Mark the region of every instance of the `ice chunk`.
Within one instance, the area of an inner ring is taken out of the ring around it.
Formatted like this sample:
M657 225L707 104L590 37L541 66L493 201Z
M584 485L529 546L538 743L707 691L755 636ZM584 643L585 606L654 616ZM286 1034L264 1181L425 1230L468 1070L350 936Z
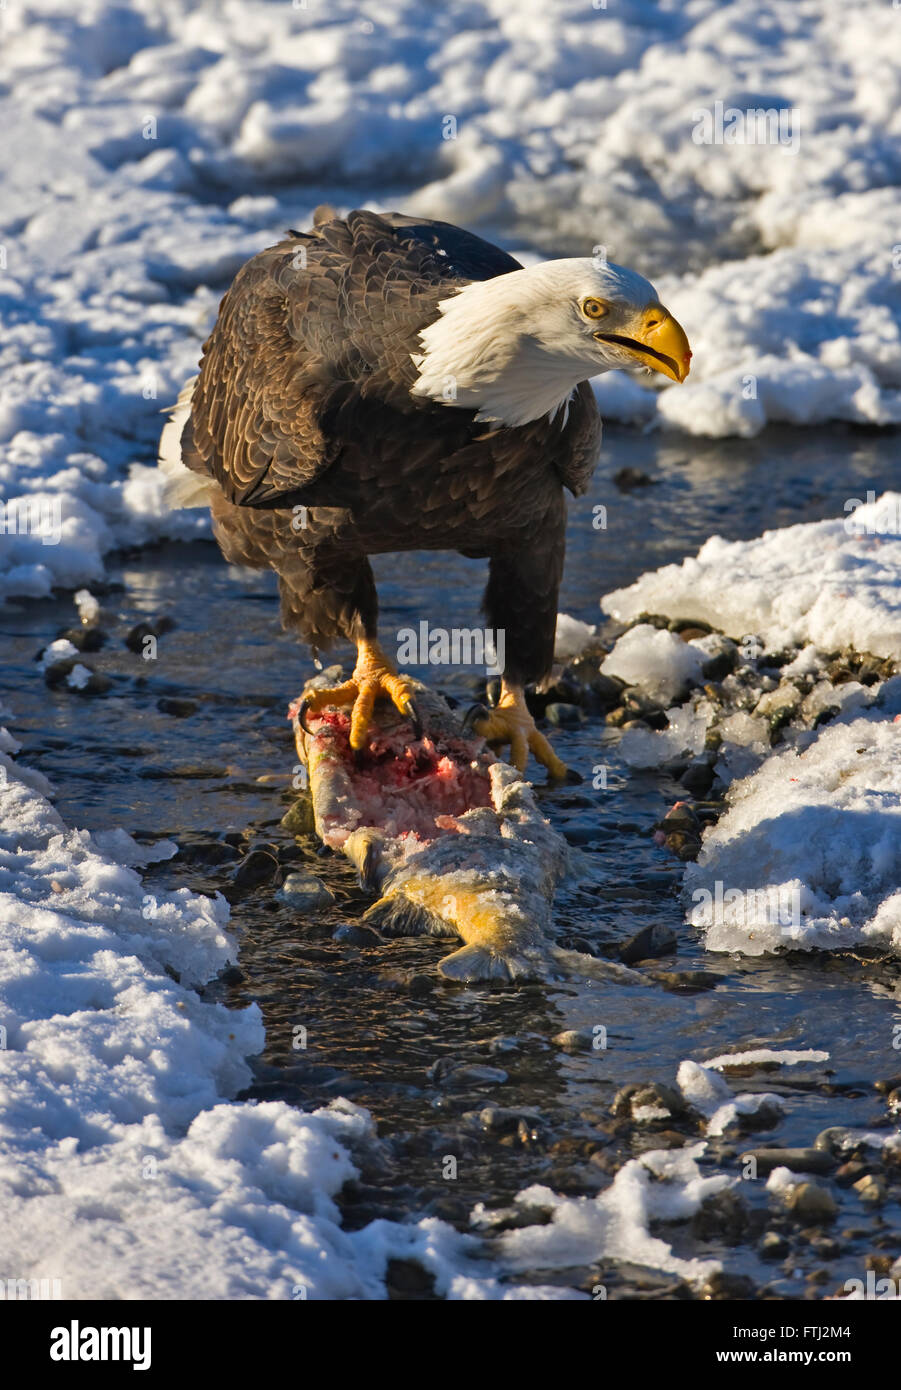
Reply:
M81 622L86 625L90 625L96 622L100 613L100 604L97 598L87 589L83 588L76 591L74 600Z
M688 754L695 755L704 749L706 733L714 714L712 704L702 699L690 704L672 707L666 711L669 727L659 731L637 727L624 730L618 745L618 752L627 764L636 767L653 767Z
M760 1111L781 1112L784 1106L778 1097L771 1093L746 1093L735 1095L723 1077L708 1064L702 1065L687 1059L680 1064L677 1074L677 1084L688 1103L707 1119L706 1132L712 1137L719 1137L740 1117L754 1116Z
M587 645L590 639L596 632L596 627L564 613L558 613L557 617L554 656L556 661L565 662L580 654Z
M668 1242L650 1232L651 1223L688 1221L706 1198L732 1185L732 1180L724 1174L702 1175L697 1161L707 1147L702 1143L675 1150L651 1150L625 1164L616 1174L612 1186L593 1199L561 1197L542 1185L529 1188L517 1194L517 1205L546 1208L552 1217L547 1225L530 1225L504 1233L499 1239L503 1262L514 1271L535 1268L557 1269L602 1260L621 1260L676 1274L696 1284L720 1267L716 1260L686 1259L676 1255Z
M41 657L41 667L45 672L54 665L78 657L79 651L69 639L62 638L54 641L44 648Z
M654 700L667 705L683 694L689 684L700 680L705 654L689 643L685 643L675 634L641 622L622 635L602 664L601 671L606 675L617 677L630 685L637 685Z

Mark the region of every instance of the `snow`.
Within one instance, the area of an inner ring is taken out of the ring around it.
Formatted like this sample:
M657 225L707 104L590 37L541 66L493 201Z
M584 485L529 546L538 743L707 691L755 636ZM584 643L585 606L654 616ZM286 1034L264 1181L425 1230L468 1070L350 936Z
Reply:
M565 662L581 654L591 639L596 633L596 627L567 614L559 613L557 617L554 654L554 659L559 662Z
M815 1049L789 1049L756 1048L734 1053L727 1053L705 1061L704 1068L718 1070L738 1066L760 1065L791 1066L829 1061L829 1052Z
M328 197L338 205L398 206L472 226L515 249L524 242L548 255L605 253L651 277L693 342L693 371L684 387L615 373L594 383L605 416L711 436L754 434L768 422L901 422L901 282L897 266L901 69L890 59L898 18L881 0L849 6L842 0L623 1L607 10L576 0L463 0L426 9L415 0L295 6L276 0L132 0L127 8L111 0L0 5L4 200L0 215L0 599L77 588L81 621L94 622L105 556L116 548L210 534L202 512L168 511L154 457L164 412L193 373L221 293L241 263ZM559 1298L568 1291L503 1285L477 1242L434 1219L343 1231L334 1198L354 1169L354 1147L375 1143L372 1120L346 1100L307 1115L283 1104L235 1102L263 1040L259 1010L228 1011L195 993L236 956L224 902L185 893L148 894L137 869L173 846L140 847L123 831L94 836L62 824L43 776L13 763L18 743L0 730L0 988L7 1047L0 1052L0 1174L8 1271L61 1278L64 1297L381 1298L389 1256L421 1259L449 1298ZM864 713L862 688L846 683L839 720L732 783L729 808L686 873L686 888L710 895L692 913L710 949L759 953L784 947L901 946L898 726L891 701ZM606 597L607 611L626 622L646 612L698 619L771 650L799 646L794 672L815 672L821 652L848 646L901 660L901 494L888 494L836 519L730 544L715 536L692 558ZM702 1146L633 1159L598 1198L571 1199L533 1188L518 1199L552 1206L552 1222L501 1237L506 1268L565 1268L580 1259L625 1258L698 1280L714 1265L680 1259L649 1224L688 1217L729 1179L700 1176ZM700 669L702 645L634 627L607 660L667 704ZM770 106L794 114L790 142L702 144L692 133L717 100L738 110ZM731 1093L711 1063L679 1072L716 1134L751 1101ZM663 732L671 752L700 751L708 717L697 705ZM763 756L761 721L736 713L727 737ZM560 660L591 634L562 614ZM55 642L44 660L75 658L72 644Z
M45 672L53 666L78 656L78 650L71 641L65 638L60 638L48 644L42 651L40 661L41 669Z
M752 775L731 784L728 811L705 836L697 863L687 867L684 882L691 923L704 929L707 949L757 955L782 949L830 949L865 944L901 952L901 740L898 721L880 711L822 727L807 747L774 751Z
M845 517L773 530L751 541L728 543L714 536L693 559L643 575L634 584L604 597L602 607L623 622L645 612L707 622L739 640L747 658L799 648L783 669L784 677L814 681L804 703L808 721L827 708L838 712L830 723L802 732L771 749L767 720L739 708L715 725L723 740L717 771L728 784L728 809L705 834L697 862L685 868L684 887L689 921L704 932L707 949L758 955L783 949L837 949L864 946L899 952L901 941L901 679L897 676L871 688L851 679L837 686L823 676L830 652L851 648L901 662L901 493L888 493L846 510ZM670 633L639 623L621 636L602 669L653 690L655 680L673 690L692 651L701 641L683 644ZM620 746L627 763L651 767L685 752L699 752L713 711L698 691L687 704L667 710L670 727L659 732L637 728L624 731Z
M690 642L683 642L677 634L645 624L637 624L620 638L600 667L603 674L621 679L628 685L639 685L653 699L665 704L677 699L689 684L699 681L707 655Z
M100 602L88 589L83 588L76 591L73 597L82 624L86 626L95 624L98 620L100 615Z
M543 1225L530 1225L506 1232L499 1239L503 1262L510 1270L557 1269L608 1260L622 1260L676 1275L697 1284L720 1268L719 1261L680 1258L660 1235L650 1235L650 1223L677 1222L690 1219L705 1200L733 1183L724 1173L703 1176L697 1162L707 1148L703 1142L677 1150L651 1150L626 1163L616 1174L611 1186L593 1198L561 1196L538 1184L517 1193L516 1205L543 1208L550 1213L550 1221Z
M37 596L99 582L111 548L209 533L203 512L168 512L153 458L163 412L193 372L223 289L245 259L306 218L323 195L338 205L400 206L474 227L527 256L604 254L651 277L693 342L693 370L686 385L615 373L596 381L607 416L709 435L751 434L773 419L808 424L833 418L879 425L901 420L901 279L896 270L901 73L888 57L897 35L893 9L877 0L849 7L841 0L786 5L783 0L628 1L598 9L579 0L464 1L429 8L413 0L293 5L283 0L132 0L126 8L112 0L33 0L0 8L4 203L0 216L0 485L6 533L0 551L0 596ZM749 129L704 131L719 102L726 111L781 110L784 123L760 144ZM46 500L50 526L8 524L21 499Z
M774 652L787 647L812 645L825 653L847 647L901 661L901 493L888 492L855 508L848 507L847 516L768 531L753 540L729 542L714 535L695 556L644 575L631 586L606 594L601 606L619 621L629 621L644 613L704 621L737 639L758 637L764 650Z
M697 702L666 709L668 724L666 729L658 731L645 727L634 727L623 731L616 750L627 765L635 767L654 767L687 754L696 755L702 751L713 708L702 698Z
M787 1166L779 1166L772 1170L766 1182L766 1189L771 1192L780 1196L786 1196L803 1180L796 1175Z
M708 1065L704 1066L686 1059L680 1064L677 1074L677 1083L685 1100L705 1117L707 1134L712 1137L719 1137L740 1117L754 1117L762 1108L770 1113L783 1111L783 1104L774 1093L746 1093L735 1095L723 1077Z

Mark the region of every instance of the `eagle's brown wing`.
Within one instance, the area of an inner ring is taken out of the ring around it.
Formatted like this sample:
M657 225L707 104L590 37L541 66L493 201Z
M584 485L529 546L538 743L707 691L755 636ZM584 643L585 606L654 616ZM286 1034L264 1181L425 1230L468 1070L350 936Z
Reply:
M410 357L420 330L435 317L437 303L463 283L519 269L518 261L481 239L448 224L358 210L344 219L320 220L311 234L297 234L253 258L239 273L222 302L216 326L207 341L182 442L183 463L216 479L228 501L243 505L269 506L321 478L340 454L342 431L336 426L356 400L374 398L410 415L421 406L408 394L416 373Z

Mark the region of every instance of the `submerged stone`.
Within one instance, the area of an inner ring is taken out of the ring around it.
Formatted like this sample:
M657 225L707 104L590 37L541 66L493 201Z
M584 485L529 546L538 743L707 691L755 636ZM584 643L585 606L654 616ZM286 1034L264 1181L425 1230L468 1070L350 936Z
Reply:
M278 899L297 909L314 910L328 906L335 902L335 896L320 878L305 871L295 871L288 874L276 895Z

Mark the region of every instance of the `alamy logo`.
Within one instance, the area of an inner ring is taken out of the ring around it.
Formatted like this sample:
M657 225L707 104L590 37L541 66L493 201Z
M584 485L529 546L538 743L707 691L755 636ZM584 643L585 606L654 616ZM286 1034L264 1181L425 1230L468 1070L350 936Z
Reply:
M26 496L14 499L5 503L0 500L0 535L29 535L38 537L43 545L58 545L61 540L62 519L61 510L61 499L57 497L38 496L30 497Z
M9 1301L53 1301L62 1299L61 1280L57 1278L8 1278L0 1281L0 1298Z
M151 1364L151 1327L103 1327L81 1326L77 1320L72 1320L68 1326L54 1327L51 1332L50 1358L55 1361L131 1361L133 1370L148 1370Z
M889 1277L878 1277L873 1270L867 1270L866 1279L854 1278L847 1279L844 1284L844 1291L858 1299L872 1300L881 1299L901 1299L901 1279L896 1279Z
M504 669L505 633L502 629L455 629L431 628L426 620L421 620L417 628L402 628L397 633L398 648L397 665L432 665L485 666L490 675L502 674Z
M694 926L708 926L720 922L741 927L775 925L784 928L800 926L802 921L800 889L781 886L746 890L735 888L725 889L722 881L716 879L713 892L706 888L695 889L690 896L696 907L691 915Z
M712 108L701 108L692 112L692 118L696 123L692 131L692 139L696 144L737 145L778 145L784 153L796 153L800 145L801 113L797 108L749 108L744 110L732 107L725 107L723 101L716 101Z
M844 529L849 536L873 535L901 535L901 501L887 498L877 514L868 513L865 519L857 515L858 509L864 507L873 508L876 502L876 493L868 489L865 502L859 498L850 498L844 504L843 510L849 514L844 520Z

